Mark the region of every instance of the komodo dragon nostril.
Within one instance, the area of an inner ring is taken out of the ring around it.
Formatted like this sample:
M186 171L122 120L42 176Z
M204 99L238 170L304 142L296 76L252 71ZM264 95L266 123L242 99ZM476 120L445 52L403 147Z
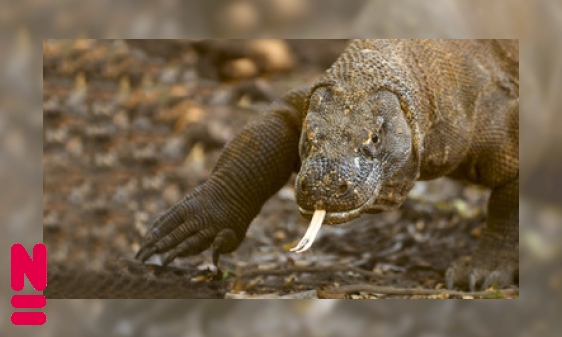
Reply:
M350 184L348 181L344 181L336 190L336 193L339 194L343 194L349 190Z
M305 177L301 177L299 181L299 186L301 191L307 191L308 185L306 180Z

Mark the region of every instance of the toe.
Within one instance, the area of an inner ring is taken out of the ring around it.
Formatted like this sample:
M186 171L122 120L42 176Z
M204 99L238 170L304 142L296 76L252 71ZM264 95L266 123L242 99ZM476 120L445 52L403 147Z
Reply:
M215 236L215 231L211 228L209 228L198 232L189 237L169 251L169 252L164 260L163 264L166 265L173 261L176 257L184 257L198 254L204 251L209 248Z
M228 253L234 251L239 245L241 241L233 230L229 228L225 228L216 236L214 240L212 245L213 255L213 264L218 267L218 262L220 255L224 253Z
M156 253L156 251L154 247L150 247L144 246L143 245L136 255L136 259L140 260L140 261L144 262L149 259L152 255Z
M445 276L448 290L452 290L455 286L465 284L469 281L470 274L472 269L470 260L466 259L459 259L450 266L447 270Z
M482 268L476 263L461 261L457 261L447 269L445 276L448 290L452 290L456 286L468 285L470 291L474 292L478 290L478 289L485 290L492 286L498 288L508 286L514 284L514 268L498 268L494 269Z
M143 245L152 245L163 237L167 235L184 222L183 214L180 205L175 205L166 211L156 218L151 226L151 228L143 241Z

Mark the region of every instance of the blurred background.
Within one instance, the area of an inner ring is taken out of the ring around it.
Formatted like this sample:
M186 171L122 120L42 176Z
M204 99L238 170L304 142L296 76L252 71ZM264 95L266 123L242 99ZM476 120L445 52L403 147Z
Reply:
M557 336L562 327L560 320L562 293L562 229L561 186L562 156L560 127L562 118L558 112L562 106L562 53L562 5L557 1L490 1L476 0L460 2L446 1L420 2L412 0L382 1L373 0L351 1L274 0L252 1L208 1L198 6L178 1L124 1L118 3L103 0L95 2L59 1L49 5L43 1L4 1L0 6L0 180L1 185L0 219L4 233L0 237L0 242L6 250L17 241L29 247L42 240L42 155L43 143L42 56L43 38L182 38L223 37L346 38L350 37L403 38L520 38L521 106L521 178L520 214L521 272L520 279L521 297L518 301L466 302L350 302L335 301L262 303L258 302L167 301L53 300L47 306L48 324L39 328L15 328L9 322L11 293L7 272L0 275L4 305L0 306L0 329L3 335L69 336L78 335L148 336L165 334L200 335L285 335L289 333L306 333L319 336L364 335L368 332L385 336ZM9 269L9 253L0 257L4 271Z

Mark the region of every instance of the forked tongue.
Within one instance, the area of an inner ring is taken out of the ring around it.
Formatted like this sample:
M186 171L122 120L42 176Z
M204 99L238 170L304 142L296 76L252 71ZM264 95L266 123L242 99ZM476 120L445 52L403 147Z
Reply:
M315 210L311 221L305 234L296 247L289 249L292 251L299 253L303 252L309 249L312 245L320 229L323 220L326 214L326 210Z

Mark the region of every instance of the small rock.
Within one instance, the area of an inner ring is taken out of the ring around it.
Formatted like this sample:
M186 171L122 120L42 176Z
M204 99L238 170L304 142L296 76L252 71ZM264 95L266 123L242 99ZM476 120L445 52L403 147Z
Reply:
M312 265L312 262L307 260L296 260L294 263L295 266L298 267L307 267Z
M59 144L64 143L68 136L68 129L65 127L61 127L57 129L49 129L45 130L45 141L48 143L55 143Z
M159 81L164 84L169 84L176 83L179 76L179 69L176 67L166 67L162 72L160 76Z
M308 290L310 291L299 292L281 296L280 298L283 299L319 299L318 294L316 290Z
M289 47L285 41L276 39L259 39L249 41L250 47L259 65L259 67L262 71L271 72L280 72L289 70L294 67L295 60Z
M274 237L275 241L280 242L282 242L286 240L287 236L284 230L278 230L274 232Z
M111 152L101 153L95 153L94 156L94 164L99 167L110 168L114 167L117 163L117 157L115 153L110 151Z
M164 145L162 150L164 154L168 157L172 159L180 159L182 156L184 152L184 144L185 146L184 139L181 137L170 137Z
M162 195L163 199L170 204L176 203L181 197L180 189L177 184L173 184L168 186L163 190Z
M295 201L295 193L293 188L291 187L285 186L280 190L278 191L277 196L282 200L291 201Z
M123 110L120 110L113 118L113 124L119 128L122 129L127 129L129 126L129 118L127 112Z
M241 58L226 62L222 67L222 73L224 77L235 79L240 79L249 78L257 76L258 72L258 68L254 62L254 61L248 58Z

